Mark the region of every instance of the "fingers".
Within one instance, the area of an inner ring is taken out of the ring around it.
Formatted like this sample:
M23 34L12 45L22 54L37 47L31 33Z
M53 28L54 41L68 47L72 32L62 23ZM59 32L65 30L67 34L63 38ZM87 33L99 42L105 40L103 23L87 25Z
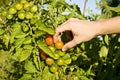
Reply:
M79 42L74 39L73 40L67 43L63 46L62 51L65 51L75 46L79 43L81 42L79 40Z

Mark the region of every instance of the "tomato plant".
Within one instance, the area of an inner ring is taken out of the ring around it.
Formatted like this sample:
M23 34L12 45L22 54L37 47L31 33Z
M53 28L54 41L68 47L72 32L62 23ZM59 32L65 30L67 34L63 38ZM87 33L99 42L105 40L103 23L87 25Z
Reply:
M78 45L64 52L61 50L64 45L63 43L65 43L71 40L72 40L73 36L71 32L64 32L61 34L61 38L62 42L60 41L53 43L53 39L52 39L55 33L56 28L67 20L72 17L81 19L94 21L96 20L114 17L120 15L120 9L118 1L114 0L111 0L109 4L107 4L107 0L101 0L100 5L101 6L98 5L101 9L102 10L100 15L91 13L90 15L86 15L82 14L77 4L69 4L64 0L1 0L0 3L0 80L56 80L110 80L114 80L118 79L119 80L120 72L120 35L118 34L105 35L97 37L87 42L78 44ZM51 40L50 41L48 40L49 45L48 43L47 45L47 38Z

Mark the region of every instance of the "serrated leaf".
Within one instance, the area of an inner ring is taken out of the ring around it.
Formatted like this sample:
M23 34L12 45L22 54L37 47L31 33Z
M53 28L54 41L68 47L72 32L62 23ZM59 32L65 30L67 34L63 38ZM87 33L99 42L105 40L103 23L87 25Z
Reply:
M27 36L23 42L23 44L30 44L32 41L32 39L29 35L28 38Z
M14 35L16 36L13 37L18 38L23 38L27 35L25 33L21 32L18 33Z
M14 59L15 59L20 62L21 62L27 59L31 54L31 50L27 49L29 50L25 50L21 48L17 48L19 49L16 49L16 53L13 55Z
M32 78L31 74L23 74L23 76L18 80L31 80Z
M16 39L15 42L15 47L20 47L25 39L26 38L18 38L20 39Z
M46 43L42 41L38 41L37 43L38 43L39 48L43 51L48 55L53 58L54 58L54 54L53 53L46 44Z
M46 80L50 79L48 80L56 80L55 77L55 75L49 72L49 69L47 65L44 69L42 77L42 79Z
M29 61L25 62L25 63L24 67L28 74L29 73L33 73L37 72L37 71L34 65L33 66L33 62Z
M108 48L106 46L102 46L99 52L100 57L107 57L108 53Z

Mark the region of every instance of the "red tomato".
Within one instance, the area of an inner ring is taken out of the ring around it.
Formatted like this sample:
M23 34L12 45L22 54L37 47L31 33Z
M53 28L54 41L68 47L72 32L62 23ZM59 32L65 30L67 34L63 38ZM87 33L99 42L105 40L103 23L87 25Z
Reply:
M62 41L58 41L55 43L55 47L58 49L62 49L62 48L64 45Z
M52 45L53 43L53 38L51 37L47 37L45 40L47 45Z
M48 57L47 54L46 55L43 51L41 54L40 52L40 56L42 59L46 59Z

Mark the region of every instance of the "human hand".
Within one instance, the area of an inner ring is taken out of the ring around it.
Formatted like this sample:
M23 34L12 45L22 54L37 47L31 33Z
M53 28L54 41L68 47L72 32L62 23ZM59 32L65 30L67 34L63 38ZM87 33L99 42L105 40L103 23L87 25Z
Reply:
M73 39L69 42L64 45L62 49L63 51L67 51L66 50L71 48L75 46L80 43L85 42L90 40L96 36L97 36L97 33L98 31L96 27L96 22L94 22L90 21L92 22L84 20L80 20L76 18L72 18L70 19L58 27L57 26L56 33L54 36L54 42L58 41L60 38L60 33L64 32L65 31L71 31L73 35Z

